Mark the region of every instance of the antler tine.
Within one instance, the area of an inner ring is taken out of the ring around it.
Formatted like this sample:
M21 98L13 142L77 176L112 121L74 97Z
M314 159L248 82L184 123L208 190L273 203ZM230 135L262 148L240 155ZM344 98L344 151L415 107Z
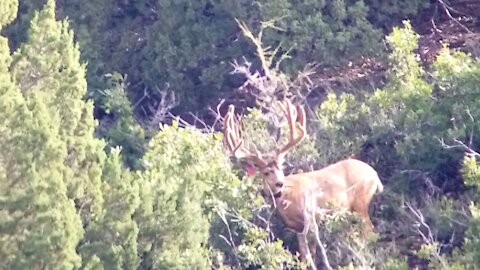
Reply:
M224 142L229 151L238 159L247 159L259 166L266 166L266 161L261 158L261 154L258 152L254 154L246 150L243 146L243 141L240 137L238 125L235 124L235 118L234 113L235 109L234 105L229 105L228 111L224 118Z
M229 105L228 111L224 118L224 142L230 152L235 155L236 153L243 143L243 142L244 141L240 140L238 130L235 126L234 113L235 109L233 105Z
M306 124L305 111L303 107L299 105L294 107L289 99L287 99L286 109L282 104L281 106L287 120L290 130L290 135L288 143L284 146L277 150L277 158L281 156L283 157L287 152L299 143L305 138L306 134ZM296 134L297 129L299 132L299 134Z

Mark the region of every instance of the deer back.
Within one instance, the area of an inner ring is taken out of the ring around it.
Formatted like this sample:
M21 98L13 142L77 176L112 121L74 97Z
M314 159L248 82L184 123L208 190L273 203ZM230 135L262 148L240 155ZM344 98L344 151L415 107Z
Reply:
M325 209L338 209L351 211L367 208L372 198L376 191L381 191L383 188L377 173L371 166L359 160L353 159L346 159L338 162L316 171L297 174L287 176L285 180L286 186L285 193L282 198L282 205L276 207L285 223L293 223L293 229L303 227L300 218L303 214L304 209L308 208L306 203L315 201L310 207Z

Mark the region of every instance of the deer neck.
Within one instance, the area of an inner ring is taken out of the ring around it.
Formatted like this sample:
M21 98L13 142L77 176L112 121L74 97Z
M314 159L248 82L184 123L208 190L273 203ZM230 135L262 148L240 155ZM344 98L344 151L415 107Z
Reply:
M261 193L264 198L268 198L273 199L276 201L281 200L284 194L283 187L282 189L278 191L275 193L269 192L271 191L266 191L263 189L261 189Z
M276 210L279 216L287 228L297 233L301 233L304 232L305 228L304 211L301 209L299 209L299 206L296 202L291 196L290 191L285 187L281 194L278 198L275 198L275 202Z

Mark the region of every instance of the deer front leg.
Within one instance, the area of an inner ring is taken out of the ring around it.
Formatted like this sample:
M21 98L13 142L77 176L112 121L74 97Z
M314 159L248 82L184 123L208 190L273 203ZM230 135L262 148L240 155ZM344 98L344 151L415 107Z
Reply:
M361 223L361 229L362 237L365 239L372 234L374 230L373 229L374 227L371 221L368 211L368 205L360 205L362 206L357 206L355 210L360 215Z
M362 236L363 238L367 238L367 237L372 235L374 231L373 230L374 227L368 215L364 216L366 217L362 217Z
M312 256L310 252L307 237L307 233L297 233L297 238L299 247L300 257L300 261L302 262L306 262L311 266L313 270L317 270Z

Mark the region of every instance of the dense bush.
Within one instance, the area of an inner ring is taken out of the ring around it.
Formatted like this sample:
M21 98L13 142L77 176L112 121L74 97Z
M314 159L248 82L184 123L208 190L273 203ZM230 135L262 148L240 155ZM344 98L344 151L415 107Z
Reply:
M207 269L209 264L206 246L208 240L209 218L207 210L209 199L213 196L227 192L226 187L230 187L235 178L231 173L226 158L222 153L219 145L210 134L202 134L195 130L180 129L175 126L165 126L150 142L150 148L143 159L145 170L139 176L141 206L137 211L137 219L141 226L139 243L141 252L145 255L144 267L151 267L163 269L170 268L188 268L192 267Z
M431 4L427 1L419 0L365 0L366 5L369 7L369 20L374 26L381 27L390 31L392 27L393 27L401 23L402 18L411 18L419 13L424 8Z
M86 92L86 82L84 76L84 68L79 62L79 50L74 46L72 33L65 23L56 22L54 16L55 1L49 1L41 12L36 13L28 33L28 40L12 56L3 38L1 47L2 78L0 87L2 95L1 116L0 182L1 196L0 254L2 262L2 269L21 268L35 269L60 267L67 269L78 268L81 264L81 256L76 250L83 236L83 225L91 222L100 211L103 198L100 189L102 168L105 154L102 150L103 144L100 140L93 138L94 122L92 116L93 104L82 99Z
M229 61L242 56L252 56L254 51L246 45L235 22L235 18L248 22L248 26L256 28L262 22L277 21L275 28L265 32L264 42L271 46L281 45L281 52L289 51L294 58L282 67L291 74L308 63L316 62L326 66L336 65L368 55L375 55L383 51L381 41L382 29L388 29L391 24L417 12L422 6L422 1L391 0L387 3L376 1L314 1L310 0L294 1L251 1L241 2L229 0L221 1L160 1L154 0L132 1L72 1L58 0L59 17L71 20L84 57L88 62L88 72L89 90L106 89L103 74L117 72L127 74L130 81L129 96L135 100L142 98L144 87L148 90L154 100L159 98L156 89L171 88L181 100L182 109L199 110L224 92L238 86L240 78L229 76ZM6 31L14 47L26 38L22 35L34 13L45 1L27 1L20 2L20 16Z
M468 229L469 211L475 213L475 209L468 210L468 201L477 201L478 195L469 196L461 195L464 189L460 173L464 151L469 153L479 145L475 135L480 132L476 120L480 115L477 111L479 63L464 54L443 49L432 66L432 71L428 75L421 66L415 52L417 35L412 31L409 24L405 23L405 29L395 29L387 39L391 49L390 60L389 81L387 85L371 94L353 96L352 94L330 95L317 111L318 123L318 148L324 150L330 162L354 154L370 161L381 172L382 178L390 187L385 196L401 196L406 212L396 210L392 221L398 220L402 224L395 229L412 236L429 231L421 237L425 243L418 255L427 260L433 268L465 265L459 257L450 257L443 252L454 246L460 245L462 241L451 242L451 239L461 237L466 230L467 242L472 243L471 229L475 227L475 218ZM467 157L463 170L466 183L471 184L475 174L476 163ZM443 196L453 192L462 199L458 201ZM413 221L421 228L417 231L409 227ZM471 251L460 249L468 259ZM386 203L384 210L389 209L393 200ZM392 209L398 208L403 205L391 205ZM387 210L380 213L386 219Z
M135 169L141 169L140 160L146 149L146 135L151 133L149 129L145 130L136 119L134 115L132 105L126 95L126 81L124 77L117 73L106 74L106 88L102 90L98 89L93 92L89 95L96 103L96 109L104 111L103 119L97 129L97 134L105 139L111 147L122 146L122 158L126 166Z

